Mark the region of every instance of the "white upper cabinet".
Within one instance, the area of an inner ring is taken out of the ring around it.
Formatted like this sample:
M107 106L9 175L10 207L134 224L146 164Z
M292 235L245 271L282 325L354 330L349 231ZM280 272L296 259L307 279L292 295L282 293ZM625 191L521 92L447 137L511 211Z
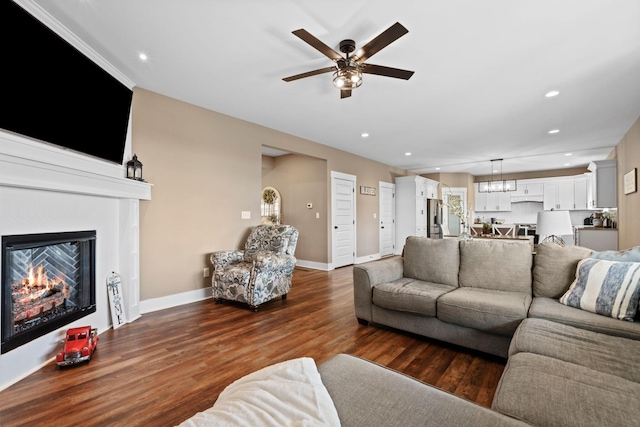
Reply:
M511 192L478 192L478 183L474 184L475 192L475 199L476 205L474 209L476 212L487 211L511 211Z
M589 208L588 203L588 195L589 191L588 179L582 179L574 181L574 209L579 210L585 210Z
M517 185L517 190L511 193L511 202L536 201L543 201L543 194L544 192L542 183L526 183L520 180Z
M474 184L475 192L475 201L474 211L479 212L488 211L492 212L512 210L512 203L525 202L543 202L543 210L585 210L590 208L590 180L586 175L551 178L538 178L534 180L518 180L516 192L497 192L487 193L478 191L478 183Z
M571 180L563 180L555 182L548 182L544 184L544 189L543 206L544 210L587 210L587 179L573 179Z

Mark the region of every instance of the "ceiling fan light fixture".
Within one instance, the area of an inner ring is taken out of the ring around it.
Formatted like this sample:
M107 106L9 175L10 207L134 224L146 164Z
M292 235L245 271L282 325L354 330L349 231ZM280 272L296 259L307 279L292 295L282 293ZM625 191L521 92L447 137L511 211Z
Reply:
M333 83L336 88L343 90L351 90L359 87L362 83L362 73L357 64L353 61L344 61L340 60L337 65L337 70L334 74Z
M358 69L354 68L352 69L345 69L339 70L334 73L333 83L336 88L343 90L349 90L354 89L361 86L362 82L362 73Z

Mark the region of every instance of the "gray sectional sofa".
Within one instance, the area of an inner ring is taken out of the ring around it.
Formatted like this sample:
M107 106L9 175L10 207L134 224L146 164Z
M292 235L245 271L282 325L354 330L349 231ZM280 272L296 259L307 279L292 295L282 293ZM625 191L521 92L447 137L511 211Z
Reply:
M580 247L563 247L549 243L539 244L535 257L531 252L529 243L525 241L480 239L469 241L407 237L403 257L394 257L355 266L353 271L355 314L361 324L377 323L507 358L512 335L523 319L530 317L550 320L603 333L640 340L640 322L625 322L561 304L558 300L568 289L574 279L578 262L592 255L592 250Z
M318 367L323 381L334 401L343 426L438 425L487 425L594 426L613 425L640 426L640 323L616 319L565 305L558 301L574 280L579 260L595 256L589 249L578 247L561 247L554 244L540 244L534 257L528 243L479 239L472 241L442 240L408 237L402 257L395 257L354 266L355 313L360 323L384 325L508 358L490 410L370 362L347 355L339 355Z

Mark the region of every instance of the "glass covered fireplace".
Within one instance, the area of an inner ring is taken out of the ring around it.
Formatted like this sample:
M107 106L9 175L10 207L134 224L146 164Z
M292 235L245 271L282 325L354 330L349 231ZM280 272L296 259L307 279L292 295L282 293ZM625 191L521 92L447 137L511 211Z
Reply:
M95 251L96 231L74 232L2 236L1 324L2 332L1 353L5 353L32 340L96 311L95 288Z

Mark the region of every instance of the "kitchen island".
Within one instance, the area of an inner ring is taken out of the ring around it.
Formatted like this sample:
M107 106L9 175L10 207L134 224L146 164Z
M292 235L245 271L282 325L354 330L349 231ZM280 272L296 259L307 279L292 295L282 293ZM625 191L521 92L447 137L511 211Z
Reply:
M595 251L618 250L618 230L615 228L609 228L590 226L577 226L575 229L575 245L585 247Z

